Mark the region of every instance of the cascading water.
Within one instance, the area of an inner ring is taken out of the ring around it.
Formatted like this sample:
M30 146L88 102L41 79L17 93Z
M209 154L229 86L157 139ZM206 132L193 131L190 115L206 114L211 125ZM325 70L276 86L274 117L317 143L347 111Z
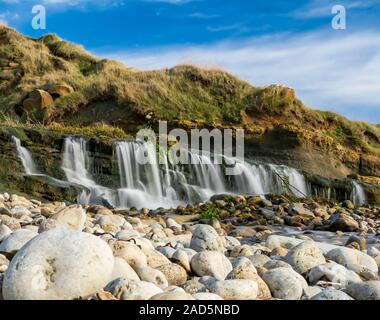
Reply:
M224 164L215 164L211 154L199 154L193 151L187 151L189 159L189 164L179 164L173 165L165 151L161 150L157 154L155 145L145 142L139 142L117 141L115 152L119 168L120 188L116 190L97 184L89 171L90 158L85 139L78 137L67 137L64 142L64 149L62 163L62 168L66 175L68 183L81 186L85 189L78 198L78 202L84 204L111 204L115 207L124 208L130 207L155 209L161 207L168 208L191 203L206 201L213 195L227 193L264 195L270 193L280 194L289 192L300 198L305 197L311 194L307 187L304 175L295 169L286 166L267 164L250 163L239 160L223 157ZM22 146L20 140L13 137L18 153L27 174L44 176L37 171L30 152ZM357 205L364 205L367 201L366 196L362 186L358 182L353 182L352 200ZM233 163L240 170L240 174L229 176L225 174L225 165ZM53 178L51 178L59 182L63 182Z
M234 193L264 195L268 193L279 193L290 192L299 197L307 197L307 191L305 179L297 170L284 166L251 164L236 159L236 165L240 170L241 174L228 177L224 175L222 165L215 164L211 155L199 154L188 150L189 164L182 164L172 165L165 152L160 151L158 160L156 156L156 147L150 143L118 141L116 147L116 152L121 183L121 188L118 192L119 199L118 206L123 207L147 207L151 208L164 207L174 207L182 203L190 203L208 200L212 195L224 193ZM141 164L136 158L143 155L147 164ZM232 159L225 158L232 164Z
M363 205L367 203L367 198L364 190L362 186L362 185L355 181L353 181L353 185L352 200L355 205Z
M12 139L13 140L15 144L17 149L18 155L23 165L25 172L29 175L35 175L39 174L32 157L30 153L26 148L21 145L21 141L17 138L13 136Z
M68 182L76 184L85 187L85 188L79 197L78 202L82 204L95 203L101 203L105 200L112 203L113 201L113 191L105 187L97 185L91 176L87 169L88 161L88 155L86 146L86 142L83 138L77 137L67 137L64 142L64 151L63 155L62 168L66 175Z

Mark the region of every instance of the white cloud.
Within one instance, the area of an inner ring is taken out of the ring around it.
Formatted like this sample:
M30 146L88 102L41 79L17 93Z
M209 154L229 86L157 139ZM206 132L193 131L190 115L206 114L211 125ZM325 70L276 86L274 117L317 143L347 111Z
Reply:
M378 120L369 118L369 112L380 108L380 76L380 32L372 31L348 34L340 31L325 31L293 35L287 33L250 39L245 41L237 40L228 41L205 46L177 46L156 48L126 52L100 53L104 56L120 60L131 66L146 69L152 69L168 67L183 63L192 63L204 66L219 66L248 81L255 85L283 84L295 88L300 98L306 103L316 108L331 109L356 118L380 122L380 112Z
M333 0L313 0L303 7L287 15L296 18L301 19L320 18L330 16L332 15L332 7L338 4L344 5L347 10L356 9L369 8L379 4L380 0L359 0L355 1L349 0L343 0L338 3Z

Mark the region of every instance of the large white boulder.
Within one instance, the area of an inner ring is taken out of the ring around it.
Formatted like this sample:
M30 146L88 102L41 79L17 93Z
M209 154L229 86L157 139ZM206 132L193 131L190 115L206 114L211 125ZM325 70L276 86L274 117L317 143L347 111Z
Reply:
M191 263L191 267L194 273L200 277L207 276L211 276L219 280L224 280L228 274L233 270L232 265L228 258L225 257L222 253L215 251L205 251L198 253L192 258Z
M105 242L90 234L71 231L66 228L60 227L43 233L27 243L13 258L4 277L3 292L4 299L13 300L56 300L85 298L101 290L110 280L114 264L114 258L111 250Z
M225 249L222 238L218 234L214 228L209 225L198 225L195 229L192 236L190 246L193 249L198 252L205 251L216 251L224 253Z

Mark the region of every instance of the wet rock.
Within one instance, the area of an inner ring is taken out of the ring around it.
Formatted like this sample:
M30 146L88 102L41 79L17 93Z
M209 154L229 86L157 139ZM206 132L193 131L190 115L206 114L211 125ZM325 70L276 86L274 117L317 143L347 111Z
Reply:
M354 300L353 298L348 295L344 292L333 288L328 288L324 290L311 298L310 300Z
M199 276L211 276L215 278L220 280L224 280L228 274L232 271L232 267L231 263L224 255L219 252L215 251L205 251L198 253L192 258L191 263L191 267L194 273Z
M328 226L328 230L333 232L338 231L347 232L351 232L355 231L359 229L359 225L357 221L347 214L343 213L337 213L333 215L326 222Z
M190 245L191 248L198 252L203 251L216 251L224 253L225 249L222 240L218 234L215 229L208 225L198 225L194 231L192 237Z
M163 292L159 287L152 283L143 281L136 281L130 280L123 278L119 278L109 283L104 289L109 292L119 300L148 300L155 295Z
M345 290L347 294L351 296L357 300L380 300L380 281L367 281L369 282L355 283L351 283L351 284L347 286L346 290Z
M298 245L290 250L288 254L285 258L285 261L293 267L295 271L301 274L305 273L312 268L318 265L323 264L326 262L324 257L321 251L314 243L310 241L306 241Z
M57 299L74 299L87 297L101 290L111 278L114 262L112 252L107 244L96 237L85 233L70 231L64 228L57 228L41 234L33 239L20 250L12 260L5 275L3 287L3 294L5 299L14 300L20 300L29 299L34 300Z
M216 294L226 300L256 300L258 293L258 286L256 282L249 280L238 279L236 280L232 280L216 281L207 286L210 292Z
M292 215L296 215L301 217L311 219L315 218L315 216L313 212L305 208L304 208L302 203L294 203L290 205L288 209L288 213Z

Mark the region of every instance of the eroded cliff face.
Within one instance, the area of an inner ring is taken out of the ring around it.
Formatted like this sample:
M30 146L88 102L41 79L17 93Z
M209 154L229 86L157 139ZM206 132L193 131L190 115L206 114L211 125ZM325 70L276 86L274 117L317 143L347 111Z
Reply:
M62 169L62 156L64 149L64 140L67 136L57 132L27 128L20 128L0 127L0 189L5 191L9 190L52 201L64 201L75 202L82 189L80 186L67 183L64 171ZM253 159L266 163L283 164L293 167L305 173L306 180L314 194L323 197L331 193L341 200L349 198L352 191L352 179L346 179L348 174L360 174L360 159L356 164L353 160L351 167L337 157L332 149L330 154L302 144L298 137L284 132L277 131L262 135L259 139L251 139L248 135L246 143L246 158ZM111 139L87 138L89 161L89 171L94 179L98 184L117 190L120 186L119 168L115 153L115 142ZM18 156L15 144L12 140L12 136L19 138L24 146L31 152L37 168L41 175L37 176L26 175L22 164ZM356 180L362 181L370 203L380 203L380 183L374 178L355 176Z

